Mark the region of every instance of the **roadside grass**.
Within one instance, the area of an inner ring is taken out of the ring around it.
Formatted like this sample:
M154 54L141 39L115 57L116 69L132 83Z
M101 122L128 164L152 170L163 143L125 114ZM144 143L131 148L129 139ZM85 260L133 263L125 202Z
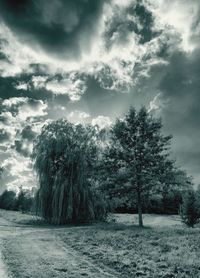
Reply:
M12 211L1 209L0 210L0 217L1 217L8 221L12 223L18 224L33 225L39 225L46 224L46 222L41 218L35 215L30 213L31 214L26 213L22 213L18 211Z
M163 277L167 278L174 277L200 277L200 232L199 228L193 229L185 228L184 226L170 227L150 227L142 229L135 225L111 224L94 225L83 230L75 230L64 233L60 233L60 236L64 242L85 255L87 255L98 263L105 264L121 273L123 277Z

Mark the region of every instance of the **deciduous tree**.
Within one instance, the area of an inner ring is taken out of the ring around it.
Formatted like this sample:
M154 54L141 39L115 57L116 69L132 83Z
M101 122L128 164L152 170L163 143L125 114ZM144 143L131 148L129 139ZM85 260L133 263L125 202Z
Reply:
M169 158L169 146L172 136L164 136L162 133L162 124L160 119L155 118L143 107L138 113L134 108L130 108L126 116L122 119L118 119L111 130L111 140L109 145L105 152L103 164L106 173L107 173L104 185L104 190L108 189L110 193L119 196L129 195L131 197L137 196L137 202L139 221L139 226L143 226L142 211L142 198L147 192L160 186L164 183L164 176L172 165ZM165 167L168 163L170 167Z
M97 193L94 188L96 183L93 178L94 174L95 165L97 157L97 146L96 142L95 129L89 126L75 125L64 120L58 120L47 125L43 128L41 133L38 137L34 149L33 156L35 160L35 168L38 174L39 180L39 189L37 195L38 204L37 207L42 216L50 222L57 224L64 224L68 222L80 222L103 218L105 215L105 209L103 201L99 198Z

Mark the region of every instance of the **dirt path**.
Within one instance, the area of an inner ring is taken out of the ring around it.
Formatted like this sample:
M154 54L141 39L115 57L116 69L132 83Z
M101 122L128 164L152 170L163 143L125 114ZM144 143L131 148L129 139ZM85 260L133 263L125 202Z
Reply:
M0 218L0 277L3 278L7 278L8 276L7 266L6 265L3 259L2 252L3 239L6 237L8 230L9 225L10 227L10 223L6 220L2 218Z
M2 245L0 245L0 249L5 257L6 265L2 258L0 251L0 277L3 278L11 277L16 278L43 278L56 277L60 278L67 277L72 277L76 278L83 277L90 277L107 278L120 277L120 275L104 265L99 265L81 253L80 253L61 241L57 235L58 229L41 228L26 226L19 226L0 217L0 229ZM68 232L70 228L66 228L66 232Z
M0 240L0 277L3 278L7 278L8 276L8 275L7 271L6 266L3 260L1 250L1 246L2 242Z

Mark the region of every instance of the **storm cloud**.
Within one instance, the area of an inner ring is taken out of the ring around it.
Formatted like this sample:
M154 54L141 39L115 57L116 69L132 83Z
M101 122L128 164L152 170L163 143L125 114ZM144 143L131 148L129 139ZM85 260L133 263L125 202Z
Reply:
M200 9L200 4L198 0L145 0L141 1L133 0L100 0L96 1L90 0L6 0L0 0L0 152L1 158L0 165L4 165L6 175L5 184L12 187L17 186L19 178L25 183L35 184L31 179L33 173L30 157L33 139L40 131L43 124L59 118L64 118L74 122L97 124L108 126L118 117L125 114L130 105L139 108L144 105L154 114L162 117L164 126L164 133L173 135L172 146L172 154L178 164L194 177L195 184L200 183L200 145L199 141L200 133L199 123L200 111L200 83L199 79L200 65L200 23L199 19ZM21 164L25 165L22 170Z
M43 0L0 0L1 17L12 30L18 34L22 42L35 45L34 46L39 45L49 51L54 55L58 56L63 54L69 58L72 57L74 58L80 55L81 49L84 45L87 49L90 45L91 38L98 24L98 19L102 9L103 0L99 0L95 1L91 0L53 0L50 2Z
M200 123L199 119L200 115L200 81L199 77L200 69L200 50L198 49L195 51L188 54L181 52L174 53L171 58L169 66L167 68L166 74L159 85L159 88L162 93L162 97L165 104L162 110L162 115L165 122L165 129L169 132L174 135L174 148L176 152L177 158L180 164L185 166L196 179L200 177L199 171L200 159Z

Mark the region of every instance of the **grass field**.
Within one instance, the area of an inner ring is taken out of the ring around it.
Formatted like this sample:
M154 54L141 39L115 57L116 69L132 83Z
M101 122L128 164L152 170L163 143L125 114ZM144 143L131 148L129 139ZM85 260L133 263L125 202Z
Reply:
M40 226L36 224L36 220L34 217L18 213L1 211L0 216L8 224L7 232L3 238L3 242L2 255L9 274L14 278L33 277L96 277L94 278L105 277L161 277L165 278L180 277L192 277L196 278L200 277L200 227L195 227L194 229L185 227L177 216L144 215L145 229L140 229L137 225L137 216L116 214L110 216L110 223L98 223L91 225L60 227L51 227L40 222ZM11 230L15 226L15 235L13 238Z

